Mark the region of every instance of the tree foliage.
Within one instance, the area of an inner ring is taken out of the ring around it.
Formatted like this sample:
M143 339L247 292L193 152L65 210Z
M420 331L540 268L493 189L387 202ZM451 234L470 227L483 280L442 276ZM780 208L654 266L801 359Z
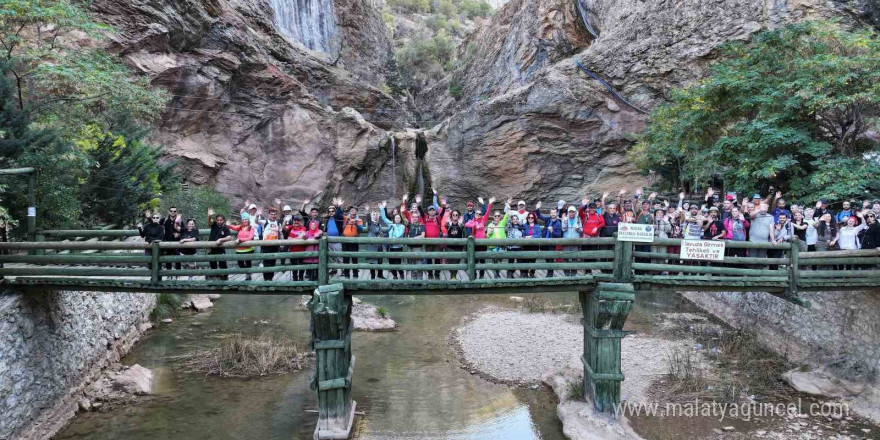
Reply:
M37 122L57 127L64 136L85 124L104 121L110 115L128 111L136 121L145 124L152 122L168 99L163 91L150 89L147 79L135 77L118 59L94 46L110 28L92 21L84 9L70 0L0 0L0 58L8 64L8 74L12 77L18 109L29 108L32 119Z
M28 111L19 109L15 87L5 74L6 70L0 67L0 168L35 167L35 193L38 201L37 220L41 228L61 228L74 226L79 216L80 206L77 197L77 184L85 171L85 158L68 142L63 140L54 129L32 127ZM20 228L27 213L27 176L5 176L3 185L0 189L0 198L8 209L10 216L18 221Z
M145 209L155 209L159 203L159 197L163 192L177 189L180 180L173 170L174 163L161 160L163 153L162 148L150 145L144 141L147 131L136 126L127 113L115 118L108 131L103 131L95 124L86 129L87 136L80 139L78 145L88 158L88 175L80 190L83 203L84 220L91 222L104 222L128 224L139 220L141 211Z
M168 208L172 206L176 207L182 215L184 219L191 218L195 219L197 227L207 227L206 221L208 208L213 208L216 213L225 215L230 218L234 213L229 200L215 189L211 187L195 187L186 189L179 189L163 195L159 204L160 212L167 212Z
M880 39L871 29L847 31L832 22L806 22L756 34L750 43L730 43L721 48L721 61L712 67L710 76L694 85L673 92L669 103L660 106L651 114L652 123L629 154L637 166L645 172L652 171L665 178L667 185L683 189L720 177L730 189L749 192L771 185L785 190L797 197L850 197L880 190L880 181L877 176L878 120L880 113Z

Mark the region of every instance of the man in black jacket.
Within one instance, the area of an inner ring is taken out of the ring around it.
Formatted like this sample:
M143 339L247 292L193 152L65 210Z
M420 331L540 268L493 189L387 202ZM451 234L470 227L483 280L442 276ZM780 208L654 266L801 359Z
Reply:
M164 230L164 241L176 242L180 240L180 232L182 228L181 222L183 218L175 206L170 206L168 212L168 216L161 220ZM168 249L163 251L163 255L172 256L179 255L178 249ZM181 270L181 263L178 262L174 264L176 270ZM172 263L166 263L166 269L171 270Z

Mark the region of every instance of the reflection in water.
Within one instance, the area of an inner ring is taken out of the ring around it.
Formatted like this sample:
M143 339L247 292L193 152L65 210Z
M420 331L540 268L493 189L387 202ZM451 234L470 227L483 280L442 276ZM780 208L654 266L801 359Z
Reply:
M507 296L481 296L371 297L367 300L386 309L399 324L398 331L389 333L354 333L353 340L355 357L354 398L367 416L357 417L356 439L539 439L552 440L564 438L555 411L555 397L545 390L521 390L491 383L460 369L445 339L464 316L490 304L511 306ZM177 318L174 324L161 327L127 356L125 362L160 370L158 394L106 413L89 413L79 416L56 439L122 439L130 440L181 439L311 439L316 423L316 394L308 388L309 369L276 377L245 380L208 378L180 372L172 358L213 343L223 334L277 332L305 347L308 340L308 312L295 309L296 298L287 300L280 296L227 296L219 300L211 312ZM552 295L553 302L576 302L576 295Z

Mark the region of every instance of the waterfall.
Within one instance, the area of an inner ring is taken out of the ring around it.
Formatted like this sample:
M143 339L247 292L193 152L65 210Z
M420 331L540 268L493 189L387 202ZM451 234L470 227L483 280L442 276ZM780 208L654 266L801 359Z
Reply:
M423 168L423 164L421 160L419 160L418 169L418 175L417 179L418 187L418 194L423 195L425 194L424 185Z
M298 41L311 50L328 53L333 53L337 50L335 41L337 34L334 5L333 0L270 0L270 4L274 12L275 24L279 31L288 38Z
M397 198L398 194L396 188L397 175L396 172L396 143L393 134L390 138L391 153L392 163L392 196Z

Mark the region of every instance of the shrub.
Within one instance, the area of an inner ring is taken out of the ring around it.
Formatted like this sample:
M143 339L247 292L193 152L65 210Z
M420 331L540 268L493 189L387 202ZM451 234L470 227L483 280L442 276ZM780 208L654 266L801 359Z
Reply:
M162 319L171 318L178 316L182 305L182 297L176 294L160 293L157 297L157 302L150 314L150 320L154 323L159 323Z

